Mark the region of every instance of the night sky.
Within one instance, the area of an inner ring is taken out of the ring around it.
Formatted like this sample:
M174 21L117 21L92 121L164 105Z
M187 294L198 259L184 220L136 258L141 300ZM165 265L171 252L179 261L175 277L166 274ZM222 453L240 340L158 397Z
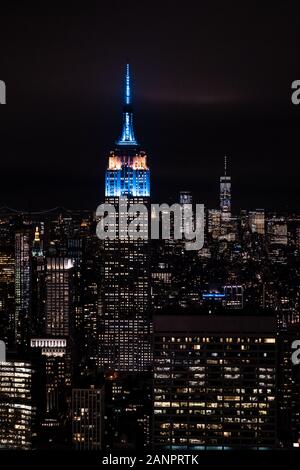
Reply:
M223 155L228 154L233 188L233 205L236 210L240 208L299 209L299 156L300 108L291 104L291 82L300 78L300 6L295 2L231 2L197 1L124 2L110 1L82 6L56 9L50 1L49 8L32 6L26 1L22 7L1 7L0 52L0 79L7 83L7 106L0 106L0 148L1 170L0 204L20 209L52 208L58 205L70 208L95 209L103 198L106 157L120 133L121 125L123 75L126 58L130 58L133 76L136 137L148 153L152 176L152 193L155 200L163 202L170 196L175 198L180 189L192 190L196 201L214 208L218 203L218 180L223 168Z

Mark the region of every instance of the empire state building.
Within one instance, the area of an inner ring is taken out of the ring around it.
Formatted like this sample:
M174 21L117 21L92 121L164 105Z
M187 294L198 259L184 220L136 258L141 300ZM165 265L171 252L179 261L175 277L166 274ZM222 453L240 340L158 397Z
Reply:
M134 134L130 67L126 65L122 129L120 137L116 142L115 149L109 153L105 181L105 202L114 205L116 212L116 237L112 239L106 239L104 243L104 259L103 302L100 323L100 352L99 356L100 364L105 371L128 372L140 372L147 371L152 362L151 349L150 290L149 241L141 238L135 240L121 235L118 224L120 214L119 203L121 198L126 198L128 208L133 204L141 204L149 206L150 186L150 173L147 163L146 153L142 151ZM141 224L149 224L144 215ZM132 216L128 216L128 221L132 220Z

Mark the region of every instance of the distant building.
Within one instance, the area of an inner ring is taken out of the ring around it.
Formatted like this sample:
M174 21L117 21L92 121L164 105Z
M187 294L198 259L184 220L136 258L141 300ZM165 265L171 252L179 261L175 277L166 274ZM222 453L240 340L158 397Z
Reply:
M43 244L40 237L40 231L38 225L35 229L34 239L32 243L32 256L35 257L43 257Z
M224 162L224 175L220 177L220 204L221 220L224 222L229 221L231 217L231 176L227 175L227 158L225 155Z
M210 234L212 239L214 240L218 240L221 234L221 211L216 209L212 209L208 210L208 234Z
M180 191L180 204L192 204L193 202L192 193L189 191Z
M185 220L186 215L185 212L185 205L192 206L193 202L192 193L189 191L180 191L180 196L179 200L180 204L182 207L182 227L183 239L185 239L185 235L191 234L193 232L194 226L194 213L192 216L191 220ZM171 233L173 232L173 237L174 235L174 227ZM174 225L174 219L172 222L173 222Z
M254 211L250 211L248 215L249 225L250 229L252 233L257 233L260 235L265 235L265 213L264 209L258 209Z
M272 245L282 245L286 246L288 242L288 236L287 223L285 218L283 217L273 217L268 220L267 224L268 236L269 243Z
M7 345L14 336L15 302L15 263L13 251L6 247L0 247L0 332L0 339L4 340Z

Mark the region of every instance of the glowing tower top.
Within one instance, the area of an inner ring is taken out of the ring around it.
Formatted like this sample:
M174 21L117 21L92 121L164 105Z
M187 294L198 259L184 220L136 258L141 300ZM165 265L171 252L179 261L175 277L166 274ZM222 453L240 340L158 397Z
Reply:
M122 196L131 197L150 197L150 171L147 164L147 156L145 152L141 150L139 145L135 137L133 127L133 114L131 102L131 87L130 68L128 62L126 65L124 102L123 109L123 125L120 139L116 141L116 146L114 150L109 153L108 164L106 172L105 187L105 197L118 197Z

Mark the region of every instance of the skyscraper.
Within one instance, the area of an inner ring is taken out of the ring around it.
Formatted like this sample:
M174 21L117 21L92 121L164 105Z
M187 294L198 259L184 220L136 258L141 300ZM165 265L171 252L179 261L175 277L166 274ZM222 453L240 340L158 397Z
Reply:
M265 213L264 209L258 209L254 211L250 211L248 216L249 222L249 227L252 233L257 233L260 235L264 235L265 233Z
M42 242L41 243L40 232L39 227L36 227L35 230L34 239L32 245L32 256L35 257L43 257Z
M22 228L16 232L15 237L15 315L12 327L14 332L15 342L18 345L26 345L28 338L28 332L31 309L31 233L29 228Z
M215 209L212 209L208 210L208 233L213 240L218 240L220 236L221 232L221 214L220 210Z
M0 250L0 323L1 339L10 345L10 340L13 335L13 321L15 313L14 299L15 273L15 266L13 252L5 247L1 247Z
M220 177L220 202L221 220L224 221L229 221L231 216L231 178L227 173L227 158L225 155L224 160L224 175Z
M32 355L36 365L37 373L39 380L39 396L37 401L38 415L37 424L40 436L43 440L54 439L51 434L54 430L56 435L55 439L59 440L61 432L63 435L66 421L69 417L69 413L71 397L72 376L71 357L69 341L65 338L31 338Z
M47 258L46 289L46 335L57 337L66 336L70 336L71 320L72 296L72 272L73 264L71 259L67 258Z
M129 209L133 204L149 205L150 187L150 175L145 152L141 150L134 133L132 103L131 96L130 67L127 63L125 79L125 93L123 111L123 123L121 135L117 141L115 149L109 154L105 185L105 202L114 206L116 211L116 237L104 240L104 268L103 291L103 306L100 323L100 348L99 361L104 370L110 369L122 372L139 372L147 370L151 362L150 334L151 330L151 324L149 316L149 280L150 276L149 261L149 241L141 238L134 240L130 238L121 229L119 223L120 217L124 216L123 209L119 209L120 198L126 198L126 204ZM141 222L141 226L148 227L148 215L144 215ZM133 216L127 216L127 221L132 220Z

